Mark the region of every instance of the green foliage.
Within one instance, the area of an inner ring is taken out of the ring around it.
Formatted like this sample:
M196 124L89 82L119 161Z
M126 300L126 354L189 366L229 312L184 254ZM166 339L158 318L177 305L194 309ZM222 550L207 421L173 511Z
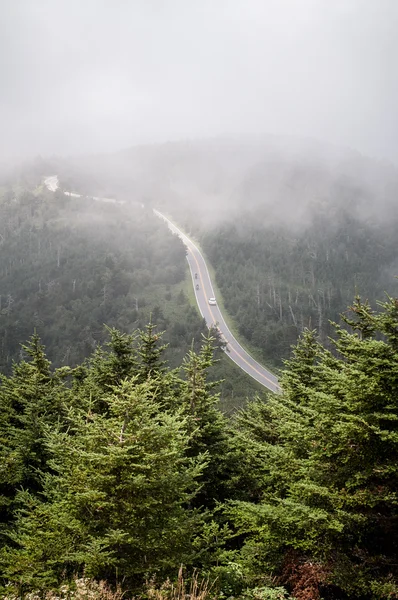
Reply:
M188 370L195 364L196 404L194 413L187 397L187 390L193 391L192 379L182 380L176 371L168 371L162 362L161 334L155 334L155 326L151 324L137 335L126 335L109 328L110 341L107 348L97 350L91 360L73 370L52 370L36 334L26 350L31 360L15 366L13 376L3 379L0 395L4 408L2 453L9 468L5 471L4 492L12 488L13 494L4 495L6 534L0 554L1 572L20 591L55 587L64 577L80 573L114 582L120 579L138 587L149 573L165 577L183 563L190 565L195 560L209 566L225 535L213 519L208 509L198 511L196 497L204 492L208 480L218 464L217 449L224 438L225 421L215 407L217 396L210 395L214 385L207 382L206 371L212 364L211 339L206 339L198 356L191 350L184 368ZM218 492L207 485L206 494L209 506L213 504ZM68 373L72 376L68 386L63 379Z
M395 233L397 225L396 216L388 223L381 224L376 220L367 219L338 196L328 203L312 206L305 223L296 228L291 225L273 224L267 213L269 207L261 205L251 212L248 206L234 215L234 223L227 221L201 233L201 243L216 272L216 280L222 294L226 308L239 325L239 333L259 350L267 363L280 367L305 328L316 328L322 343L328 345L328 337L334 332L329 320L337 321L340 313L347 306L358 289L373 302L387 289L397 291L397 284L392 277L396 271Z
M279 563L280 572L286 574L286 549L294 551L292 561L296 570L298 565L320 564L319 586L335 585L353 597L367 597L370 589L397 589L396 557L398 533L398 437L397 376L398 354L394 344L397 322L396 301L391 299L381 304L381 314L375 313L357 298L352 308L353 318L346 319L353 329L352 333L338 326L333 353L321 346L316 340L313 332L306 332L298 344L282 378L283 395L270 397L266 405L259 401L238 417L237 429L243 463L241 480L247 485L247 470L251 473L249 480L253 498L231 503L228 512L238 532L247 538L241 552L242 559L250 575ZM248 450L242 453L243 442Z
M365 291L375 291L382 280L371 275L393 258L392 239L386 234L383 244L370 225L358 232L349 213L336 214L333 235L322 218L308 226L305 238L275 229L266 240L261 228L248 240L239 239L243 230L207 238L208 249L219 261L227 299L251 339L266 350L274 344L279 358L302 332L281 378L283 393L254 400L230 422L219 412L220 389L234 392L236 379L230 380L220 342L209 335L199 344L204 325L188 302L183 283L184 250L147 211L97 206L96 235L92 235L93 202L83 199L80 206L62 195L8 190L0 201L2 246L1 271L0 354L4 371L0 384L0 569L4 593L22 597L32 589L44 594L81 576L106 580L106 586L121 584L125 594L149 593L148 580L155 598L169 597L179 586L168 582L184 563L193 583L195 568L215 583L213 597L264 600L268 598L381 600L398 596L398 465L398 301L388 296L377 313L357 296L341 324L325 324L328 317L334 318L350 289L353 273L361 273ZM37 333L19 352L16 341L34 323L48 345L56 368L50 364ZM233 278L228 278L227 268L236 260L246 265ZM272 269L261 283L257 273ZM185 346L188 350L184 360L178 360ZM110 322L103 335L102 322Z
M215 583L215 597L322 599L385 599L397 596L398 482L397 390L398 385L397 300L388 297L377 313L357 297L345 319L351 331L336 324L333 351L322 346L314 331L305 331L282 375L283 393L252 402L229 423L217 408L218 397L207 375L214 360L213 339L206 336L199 353L191 349L179 370L170 370L163 362L164 345L153 324L131 335L108 329L109 342L78 368L52 369L36 334L25 348L27 360L15 365L11 376L2 378L1 399L2 505L1 574L10 594L53 589L81 574L138 592L150 576L162 581L176 573L182 563L191 572L195 568Z
M201 489L196 498L196 505L203 505L211 509L215 501L220 501L225 499L229 465L229 448L227 433L226 421L217 407L220 395L211 393L218 383L208 381L208 371L214 362L213 353L214 338L210 335L204 338L200 353L195 353L192 348L183 362L183 369L185 376L181 391L182 406L188 420L188 429L192 435L189 453L192 457L207 453L208 461L201 480Z
M288 593L285 588L281 587L264 587L260 588L254 588L249 590L245 593L239 597L243 600L295 600Z
M52 577L60 577L66 565L75 573L83 569L87 575L114 580L118 572L130 580L135 576L166 569L188 559L190 540L195 524L195 515L184 509L195 491L195 481L202 469L202 459L190 460L184 455L189 439L186 434L183 419L160 411L145 384L137 384L133 380L125 382L106 399L108 415L89 415L82 411L69 416L70 426L68 433L58 431L49 433L48 443L52 454L52 474L46 476L41 502L31 506L29 512L21 512L16 539L19 548L12 553L7 571L10 578L36 585L47 582L50 556ZM29 557L30 569L25 568Z
M0 367L5 371L10 369L13 360L19 358L20 344L27 339L34 326L42 338L55 365L75 365L91 354L97 344L105 341L103 323L129 332L145 326L151 313L160 326L167 325L169 341L179 350L178 362L194 338L200 336L201 323L196 314L190 312L187 303L179 307L179 317L184 327L182 339L172 336L172 327L176 320L172 315L184 278L186 266L184 247L151 212L142 210L140 206L112 205L85 198L66 197L60 192L39 191L35 194L11 191L0 196L0 237L2 250L0 258Z
M141 342L140 344L139 355L141 359L140 370L141 376L144 380L150 377L159 376L164 370L164 366L165 362L160 359L162 352L166 349L165 345L158 347L158 341L162 335L162 333L155 333L156 326L151 323L149 323L144 331L140 333L140 338Z
M19 346L30 336L34 327L41 338L55 367L79 365L99 346L106 342L105 322L111 329L125 331L127 336L137 329L145 330L149 321L156 323L161 331L165 331L166 359L172 367L178 367L194 339L194 349L199 350L201 334L206 332L206 326L184 291L191 282L186 279L187 271L184 246L150 210L143 210L140 204L111 204L96 202L89 198L67 197L60 191L53 193L38 187L35 193L11 184L0 196L0 372L11 374L13 361L23 358L24 352ZM229 400L233 396L232 405L243 403L247 395L253 395L253 384L246 382L234 391L229 385L222 388L223 407L229 408ZM239 369L226 364L225 358L218 370L227 370L232 381L241 379ZM38 177L28 177L31 188L37 185ZM212 378L220 378L217 372Z
M9 523L15 510L15 498L17 490L23 488L38 493L42 488L42 476L48 469L49 452L46 443L46 430L48 426L54 426L64 417L64 380L70 371L65 367L52 372L37 334L35 334L28 345L22 347L29 359L14 365L12 377L2 376L0 390L0 455L1 459L0 482L0 520L5 525Z

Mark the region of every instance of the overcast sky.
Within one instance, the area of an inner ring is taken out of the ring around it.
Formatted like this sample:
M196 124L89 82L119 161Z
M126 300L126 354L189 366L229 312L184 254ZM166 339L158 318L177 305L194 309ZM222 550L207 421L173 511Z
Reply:
M0 0L0 154L77 153L118 149L141 143L239 133L275 133L314 137L355 148L366 154L388 158L398 164L398 0Z

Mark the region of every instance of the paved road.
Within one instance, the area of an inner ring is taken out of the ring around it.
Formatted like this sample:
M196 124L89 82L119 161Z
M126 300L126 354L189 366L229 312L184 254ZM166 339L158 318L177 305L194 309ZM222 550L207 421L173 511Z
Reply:
M49 176L45 178L44 183L49 190L54 192L58 189L59 185L58 176L54 175L55 176ZM113 198L109 198L92 196L87 196L93 200L107 203L120 204L125 204L125 200L118 200ZM76 193L65 191L64 194L74 198L79 198L83 195Z
M159 211L154 209L155 214L166 222L173 233L179 236L187 248L187 258L189 265L197 303L202 316L204 317L208 326L216 325L227 343L227 349L226 354L243 370L262 385L274 392L280 391L277 377L265 368L259 363L247 352L242 347L230 331L222 315L218 305L214 306L208 304L209 298L215 296L210 276L204 259L201 253L193 241L189 238L164 215ZM199 290L195 289L197 284L199 285ZM197 273L197 279L194 277Z
M208 326L217 326L227 344L226 353L240 368L265 387L274 392L280 391L277 377L259 363L247 352L242 347L232 334L224 320L218 305L214 306L209 305L208 299L215 296L209 273L204 258L195 244L162 213L154 209L155 214L166 222L172 232L180 237L188 250L187 256L197 303L201 314L205 319ZM48 176L44 182L50 191L55 191L58 187L58 176ZM94 200L106 202L123 203L114 199L93 197ZM70 192L64 193L75 198L81 195ZM200 289L195 289L198 284Z

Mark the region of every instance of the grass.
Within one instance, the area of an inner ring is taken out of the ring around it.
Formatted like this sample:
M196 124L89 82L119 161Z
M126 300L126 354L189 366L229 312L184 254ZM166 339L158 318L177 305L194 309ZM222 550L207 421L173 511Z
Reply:
M75 577L72 581L64 584L57 590L49 590L45 592L35 591L20 595L20 594L13 592L4 596L4 600L71 600L72 597L75 600L121 600L125 597L120 588L113 590L109 587L107 583L103 581L98 582L92 579L86 578L79 578Z
M197 573L194 573L188 584L184 578L183 569L184 568L180 567L177 580L174 584L168 580L157 589L151 582L147 585L147 597L151 600L205 600L209 598L212 587L207 579L199 579Z
M126 600L136 597L128 596L118 586L115 591L104 581L97 582L93 579L83 577L79 578L75 577L71 582L66 582L57 590L50 590L43 592L36 591L27 593L21 595L13 591L4 596L4 600L72 600L115 600ZM208 600L212 587L207 579L200 579L195 572L188 582L184 578L182 566L179 570L177 579L174 583L167 579L161 586L157 587L153 581L147 582L144 592L144 596L150 600ZM137 599L142 598L141 594Z

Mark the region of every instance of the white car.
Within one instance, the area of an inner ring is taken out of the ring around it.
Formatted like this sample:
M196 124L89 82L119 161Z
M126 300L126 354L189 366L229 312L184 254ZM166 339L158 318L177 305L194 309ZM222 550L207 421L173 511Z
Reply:
M210 297L208 303L209 301L209 305L216 305L217 303L216 304L216 299L214 297Z

